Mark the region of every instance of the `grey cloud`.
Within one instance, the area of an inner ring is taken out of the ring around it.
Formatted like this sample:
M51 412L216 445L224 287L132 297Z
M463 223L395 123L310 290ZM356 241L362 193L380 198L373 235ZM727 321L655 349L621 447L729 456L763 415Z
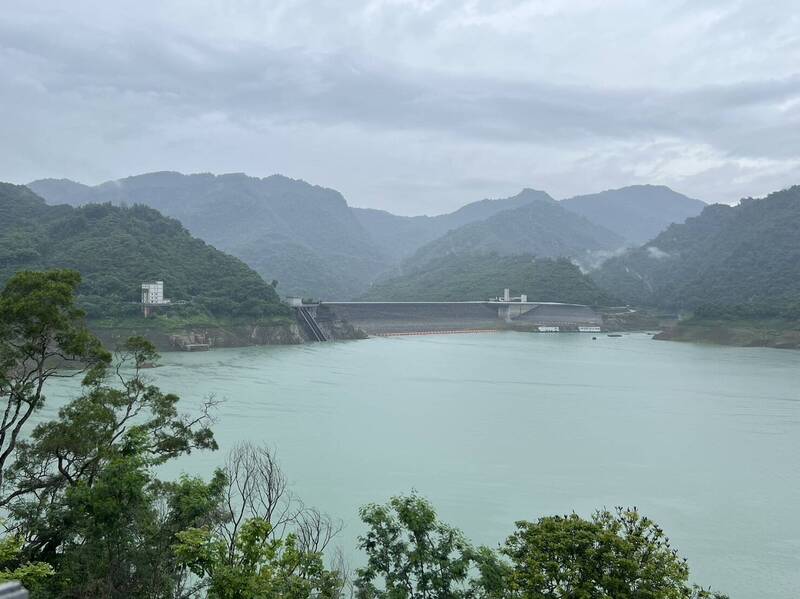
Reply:
M189 39L168 40L155 36L137 41L123 52L105 54L92 49L71 51L36 38L19 49L32 55L36 51L44 62L57 62L58 68L42 76L48 93L94 96L108 91L156 98L175 109L193 111L224 110L235 120L269 119L279 121L299 120L327 124L346 122L382 128L434 130L454 135L514 141L537 140L558 137L562 142L591 136L622 138L649 135L679 135L707 141L722 126L750 127L745 110L771 111L777 103L800 96L800 75L777 81L760 81L721 86L705 86L685 91L640 88L617 90L439 74L383 63L373 65L344 54L310 55L301 49L270 49L255 45L226 50L200 45ZM784 154L787 146L780 143L780 154Z
M555 197L637 181L638 172L705 199L735 198L752 193L757 182L787 182L798 175L800 160L800 77L791 61L767 75L758 70L742 71L739 79L643 82L618 79L610 70L608 86L588 77L512 77L500 63L496 72L419 58L412 53L392 58L391 43L406 47L418 36L423 46L449 34L442 47L466 46L476 25L443 29L470 5L473 13L490 16L519 8L523 3L374 3L372 8L356 4L346 17L387 36L383 45L373 39L342 42L336 3L278 3L276 35L265 39L232 31L228 40L167 21L142 17L126 26L77 22L56 29L51 21L30 27L36 16L0 23L0 64L7 75L0 87L0 96L9 116L0 129L16 150L0 149L6 165L0 175L11 180L63 174L90 180L108 175L123 176L161 159L164 168L220 169L239 153L243 171L252 168L254 153L281 157L294 175L338 186L354 203L395 208L416 194L415 207L438 201L432 213L460 200L446 198L448 185L461 197L472 189L486 195L494 180L501 189L521 183L541 188L546 181ZM798 50L798 36L778 18L752 20L755 4L708 2L701 8L718 10L720 16L709 20L708 31L719 34L721 47L747 42L767 53L779 47L791 58ZM697 59L704 69L733 59L701 40L697 46L709 50ZM670 12L678 24L701 11L697 3L677 3ZM703 155L709 166L699 172L681 172L681 156ZM200 143L230 148L234 156L215 157L210 148L199 151L196 163L185 153ZM316 38L293 37L302 16L319 30ZM318 164L338 142L350 154L330 158L331 165ZM479 155L487 171L475 173L471 157ZM67 172L43 172L57 164L60 152ZM547 19L569 19L569 14L553 8ZM767 165L761 177L747 165L760 161ZM520 72L529 56L510 57ZM361 170L360 165L382 160L377 169ZM617 1L613 14L632 10ZM264 163L258 176L277 170ZM584 16L575 16L577 25L585 26ZM412 184L416 164L420 184ZM453 157L466 161L461 171Z

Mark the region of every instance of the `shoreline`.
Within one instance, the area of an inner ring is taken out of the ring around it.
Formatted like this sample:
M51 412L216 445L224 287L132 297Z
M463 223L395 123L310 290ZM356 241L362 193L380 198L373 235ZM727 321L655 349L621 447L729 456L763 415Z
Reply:
M794 350L800 350L800 324L794 323L754 322L740 322L708 321L677 323L671 326L665 327L653 337L655 340L685 342L733 347L768 348Z
M216 349L269 345L299 345L312 342L297 321L265 323L234 323L225 325L187 326L171 328L144 322L139 326L99 326L90 322L90 329L111 350L130 336L141 335L152 341L160 352L177 352L190 351L195 344L206 345L201 351ZM659 326L629 326L649 323L642 322L630 323L610 322L599 332L580 332L585 335L605 335L617 333L648 333L654 340L704 344L733 347L758 347L800 350L800 323L701 321L673 322L661 322ZM492 333L511 331L545 334L579 333L577 331L541 332L530 326L509 326L499 322L482 326L458 326L463 323L445 323L438 329L434 323L394 322L385 328L376 327L371 330L339 320L321 319L320 323L331 340L352 340L373 337L383 338L417 336Z

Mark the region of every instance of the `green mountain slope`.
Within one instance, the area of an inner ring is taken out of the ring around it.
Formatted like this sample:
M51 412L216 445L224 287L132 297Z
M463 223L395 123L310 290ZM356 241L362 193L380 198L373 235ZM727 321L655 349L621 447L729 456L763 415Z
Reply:
M612 231L630 243L641 244L652 239L672 223L682 223L688 218L696 216L704 209L705 203L676 192L665 186L637 185L593 194L577 196L562 200L561 205L595 223Z
M613 303L613 299L567 259L536 259L530 255L504 256L493 254L477 255L446 255L428 264L422 269L376 284L361 299L373 301L448 301L485 300L502 294L504 288L508 287L516 294L527 294L531 301L551 301L597 305Z
M672 226L647 244L605 262L592 276L603 288L629 302L677 308L691 308L706 304L734 305L766 303L776 305L800 300L800 185L757 200L747 199L735 207L720 205L709 206L698 216Z
M156 210L140 205L126 208L103 204L91 204L77 209L66 205L50 206L26 187L0 183L0 285L17 270L28 269L70 268L79 271L83 278L79 299L92 318L137 314L139 308L133 303L139 301L141 282L153 279L165 281L165 296L173 300L186 300L188 305L168 308L185 316L200 315L259 318L286 313L273 288L265 283L258 274L239 260L222 252L191 236L176 220L163 216Z
M518 195L503 199L486 199L470 203L451 213L434 216L420 216L408 217L395 215L385 211L360 208L352 208L353 213L362 225L370 234L375 243L389 256L398 261L408 257L421 247L448 232L468 224L484 220L504 211L518 208L537 200L553 199L543 191L525 189Z
M445 255L454 254L497 253L502 255L531 254L541 257L576 256L588 250L610 250L622 246L624 241L613 233L567 210L549 196L544 199L537 197L521 207L501 212L485 220L465 225L448 233L419 249L406 263L405 268L417 269Z
M362 291L390 262L355 217L341 195L335 191L277 175L261 179L240 174L216 175L207 174L185 175L171 171L141 175L90 187L63 180L41 180L30 184L31 189L41 192L50 203L68 202L74 204L105 202L147 205L181 221L188 230L215 246L244 260L268 280L278 279L281 293L337 299L348 298Z

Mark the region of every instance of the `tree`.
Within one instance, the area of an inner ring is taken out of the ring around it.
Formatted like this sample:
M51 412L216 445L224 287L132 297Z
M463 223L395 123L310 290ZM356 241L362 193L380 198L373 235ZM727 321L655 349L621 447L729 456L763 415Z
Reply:
M23 429L30 418L44 403L44 386L50 378L58 376L73 376L85 372L90 379L97 377L111 358L95 337L85 328L83 312L75 306L75 293L80 283L80 275L75 271L60 270L47 272L19 272L8 281L0 296L0 409L3 413L0 425L0 506L5 505L18 495L8 489L6 478L7 465L13 458Z
M226 482L221 504L223 518L215 524L188 529L177 534L179 541L174 548L178 559L201 579L212 599L245 599L265 597L285 597L289 599L304 599L310 597L340 597L344 579L339 571L327 569L323 561L323 551L342 526L316 510L304 507L289 491L285 477L270 449L244 442L231 451L222 472Z
M21 536L15 535L0 539L0 583L11 581L19 581L30 590L37 589L41 583L53 574L53 569L49 564L38 562L31 563L25 560L22 553L24 540Z
M634 509L617 508L614 512L599 511L588 521L576 515L542 517L535 523L523 521L517 522L517 531L506 540L502 553L512 561L507 576L508 596L535 599L686 599L693 597L724 597L688 584L689 569L685 560L680 557L661 528Z
M367 553L367 565L357 570L356 595L363 599L379 598L396 599L436 598L445 599L471 596L473 591L469 578L470 568L475 565L476 553L459 531L439 521L432 505L426 500L416 495L393 497L386 505L370 504L360 510L361 519L368 526L368 532L359 538L359 548Z
M163 483L154 476L154 468L164 462L197 449L217 449L209 424L212 401L205 402L198 415L188 416L177 413L178 397L149 384L141 372L145 365L159 360L153 345L141 338L132 338L117 352L115 369L98 371L84 380L84 392L59 410L57 419L39 424L26 441L19 441L14 463L7 469L6 480L14 489L7 504L10 517L8 529L25 537L24 556L30 561L47 563L58 573L43 584L39 597L171 597L187 582L186 569L176 561L172 549L177 531L220 521L224 474L218 472L208 484L196 479L183 479L174 483Z
M198 415L190 417L177 412L178 395L164 393L145 379L141 370L147 365L156 363L159 356L152 344L143 338L134 337L129 339L117 354L113 375L114 386L110 385L105 370L98 370L84 380L84 393L60 409L56 420L41 423L33 429L29 440L18 442L17 458L4 475L15 486L6 503L13 513L20 514L25 511L27 519L31 517L30 506L40 510L51 504L55 504L66 489L83 482L91 486L106 466L123 455L138 455L146 467L158 466L168 460L196 449L217 449L209 424L214 400L206 401Z
M327 570L324 566L321 553L304 551L298 544L296 536L292 533L281 539L273 537L270 522L259 518L250 518L238 529L232 543L227 539L207 528L195 528L186 530L177 534L179 541L175 549L179 560L207 582L207 590L209 599L257 599L265 597L279 597L287 599L307 599L313 597L325 599L339 597L342 586L342 582L337 572Z
M51 527L49 538L58 538L58 551L45 554L56 575L46 581L35 596L42 598L76 598L89 597L105 599L129 597L138 597L155 599L190 596L195 587L185 567L179 563L172 549L177 533L191 527L202 526L218 518L223 480L219 472L208 484L198 479L184 478L174 483L162 483L154 479L150 470L138 454L118 456L105 466L91 485L84 480L67 489L59 503L49 507L47 517Z

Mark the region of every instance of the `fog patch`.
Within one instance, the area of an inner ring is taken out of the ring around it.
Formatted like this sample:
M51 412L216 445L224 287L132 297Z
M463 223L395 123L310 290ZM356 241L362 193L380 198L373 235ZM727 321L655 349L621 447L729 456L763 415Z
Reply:
M662 259L669 258L670 254L662 250L655 246L648 246L647 249L649 256L656 259Z
M622 247L615 250L587 250L580 255L572 257L571 261L578 266L583 273L586 274L601 267L609 259L623 255L629 252L631 248L627 247Z

